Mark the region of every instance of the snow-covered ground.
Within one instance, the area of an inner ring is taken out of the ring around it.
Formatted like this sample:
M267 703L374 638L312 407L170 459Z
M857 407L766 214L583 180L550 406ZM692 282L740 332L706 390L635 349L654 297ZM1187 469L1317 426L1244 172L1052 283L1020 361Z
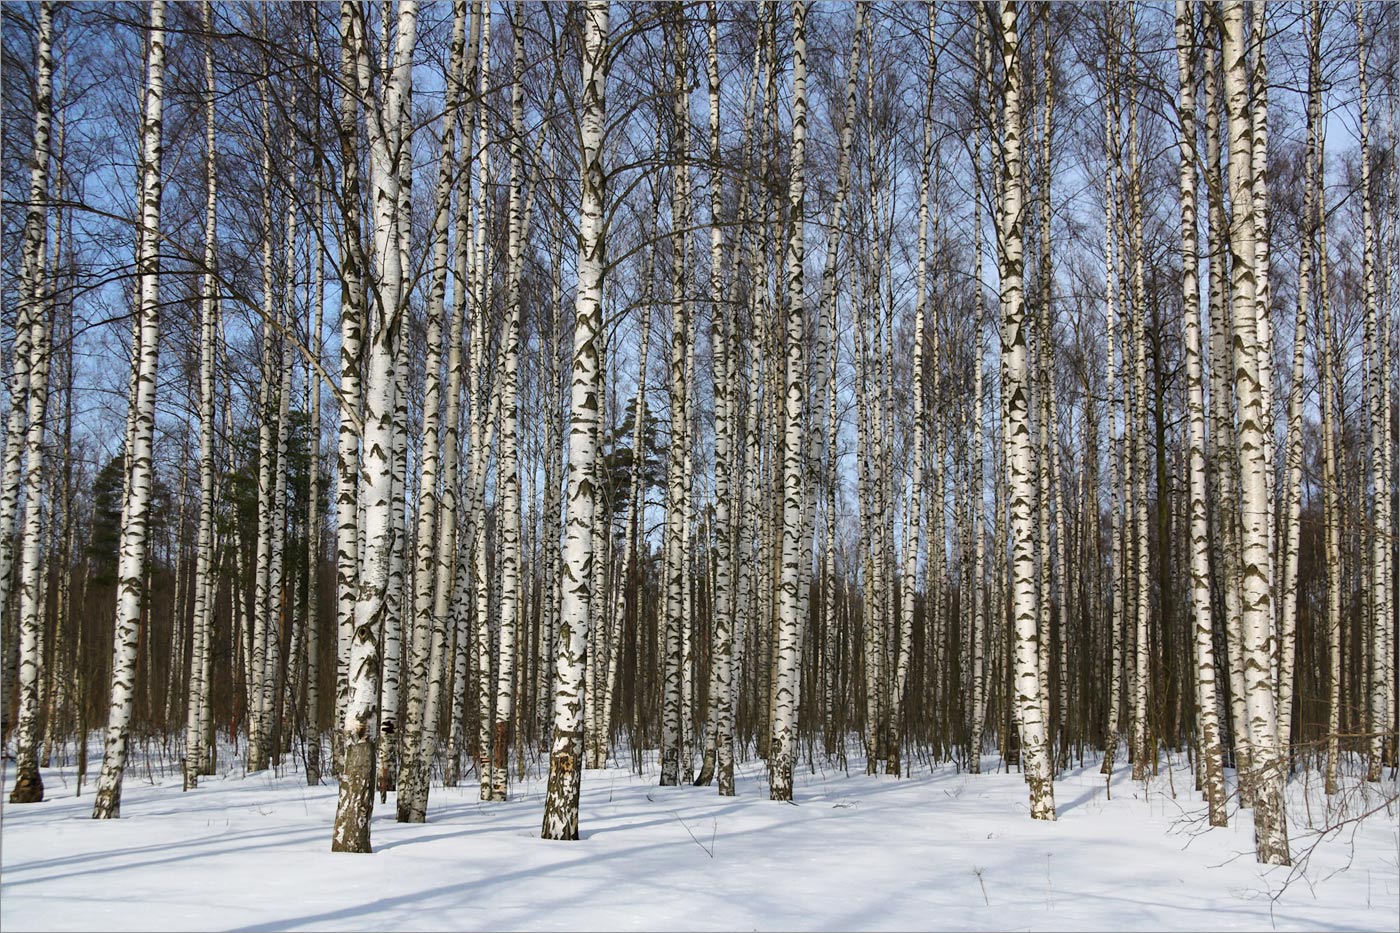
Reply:
M92 783L77 798L72 767L45 771L46 802L3 806L0 834L0 928L6 930L557 929L561 930L1012 929L1257 929L1396 930L1400 925L1400 838L1394 778L1369 787L1353 779L1329 812L1316 777L1290 784L1291 833L1297 868L1264 868L1254 862L1249 814L1233 814L1230 828L1210 829L1182 761L1144 787L1119 768L1109 795L1095 765L1072 771L1056 783L1059 822L1031 821L1020 775L920 769L906 779L866 776L855 759L850 773L822 768L799 775L795 805L769 802L761 761L741 764L737 798L718 798L713 787L657 788L654 766L643 777L622 767L584 774L580 842L540 840L543 782L537 776L514 786L507 804L481 804L475 784L432 791L427 825L396 824L393 798L375 808L372 856L329 853L335 786L307 787L301 773L244 775L239 767L182 794L178 776L129 772L120 821L92 821ZM1345 825L1321 838L1315 830L1329 823ZM5 794L14 776L7 762Z

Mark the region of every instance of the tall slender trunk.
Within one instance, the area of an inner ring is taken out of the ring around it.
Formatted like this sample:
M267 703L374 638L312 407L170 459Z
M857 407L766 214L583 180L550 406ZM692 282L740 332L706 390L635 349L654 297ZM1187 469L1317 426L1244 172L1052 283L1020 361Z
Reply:
M1003 270L1001 297L1003 324L1003 393L1008 431L1004 439L1013 543L1013 606L1015 630L1015 699L1020 739L1033 819L1055 819L1052 775L1046 738L1039 670L1040 648L1036 612L1034 537L1031 510L1034 493L1032 488L1027 360L1027 328L1023 280L1024 223L1021 138L1021 70L1017 4L1012 0L1001 0L1000 21L1003 56L1003 98L1002 189L999 248Z
M150 502L154 478L151 455L154 431L156 375L159 356L160 311L159 234L162 187L162 127L165 51L165 1L152 0L149 11L146 89L143 109L140 184L140 231L137 270L139 300L134 328L139 328L139 338L132 347L133 403L129 416L128 479L122 514L111 691L103 764L94 806L93 819L118 818L135 688L135 678L146 570Z
M1155 737L1150 735L1149 713L1151 637L1150 621L1151 593L1148 544L1147 425L1146 317L1147 313L1143 230L1142 175L1139 152L1139 127L1136 79L1130 73L1128 83L1129 128L1128 133L1129 163L1127 180L1129 249L1132 260L1130 331L1133 349L1133 401L1131 413L1132 506L1131 513L1134 547L1134 666L1131 705L1133 780L1143 780L1150 766L1155 772ZM1129 66L1133 66L1137 58L1135 13L1130 9L1129 48Z
M1241 600L1248 725L1255 780L1254 821L1257 860L1267 864L1290 864L1283 804L1284 768L1278 744L1278 723L1269 648L1273 616L1264 448L1265 413L1261 377L1257 295L1257 266L1255 212L1251 193L1253 183L1250 102L1242 2L1231 0L1223 8L1224 79L1229 127L1229 177L1233 212L1230 235L1234 313L1233 347L1236 399L1239 411L1240 510L1242 530L1242 570Z
M272 526L273 530L270 571L272 608L270 612L265 680L265 730L270 764L278 763L293 731L284 724L293 714L285 701L286 690L292 683L296 655L299 647L292 611L296 601L293 594L294 584L286 570L288 456L292 367L290 341L287 334L292 325L297 231L296 197L297 183L296 154L294 145L287 154L287 196L283 252L285 273L280 288L277 351L278 397ZM285 660L282 653L284 633L290 636L291 643ZM296 113L296 97L293 93L288 114Z
M28 325L27 393L11 395L11 404L18 407L22 398L26 407L24 483L25 514L20 538L19 599L18 714L15 732L15 783L10 796L10 803L41 803L44 791L39 769L38 753L43 669L41 572L43 521L44 441L48 392L49 347L48 318L52 303L46 266L47 213L52 99L52 3L47 0L39 5L36 50L35 108L29 203L26 209L22 252L21 301L26 307L17 326ZM9 527L0 530L8 539Z
M926 4L927 21L928 66L919 181L919 209L913 357L913 445L910 488L907 507L901 589L900 622L900 650L896 667L893 703L896 709L887 762L898 774L902 733L905 726L904 707L913 637L917 571L921 533L920 526L921 502L925 497L923 468L925 456L924 351L929 270L928 265L929 207L933 154L934 92L937 71L936 6L931 2ZM926 590L926 601L933 595ZM933 545L941 549L942 541ZM935 497L943 491L936 489Z
M984 8L979 6L977 34L977 60L982 66L974 76L974 109L979 115L975 123L972 153L974 175L979 181L973 197L974 282L973 417L973 429L970 471L972 510L973 562L969 597L971 602L971 717L969 741L969 771L980 774L984 731L987 709L986 670L988 631L985 561L984 497L985 483L984 449L985 291L983 284L983 193L981 163L982 137L982 88L991 79L990 22Z
M448 68L448 97L442 125L438 180L434 195L424 391L416 548L413 576L413 608L406 711L396 813L399 822L425 822L432 744L437 718L429 715L429 694L441 673L440 667L446 620L438 611L440 586L451 587L451 576L441 574L442 550L452 545L452 532L438 524L450 521L443 502L454 495L455 476L444 477L439 495L439 473L444 460L455 459L456 387L460 385L461 303L447 307L448 237L455 162L455 133L462 92L462 67L466 40L467 0L456 0L453 5L453 21ZM447 386L442 385L443 324L450 335ZM444 388L447 396L447 428L443 432L441 411ZM447 435L440 447L440 433Z
M1126 369L1126 346L1121 343L1117 287L1121 257L1118 253L1120 216L1117 209L1119 193L1117 132L1120 119L1116 60L1110 59L1109 104L1105 109L1107 157L1111 165L1105 175L1105 223L1104 246L1106 308L1106 388L1109 422L1110 562L1108 578L1111 592L1109 603L1109 689L1102 772L1110 778L1118 748L1124 675L1123 666L1125 616L1128 602L1124 584L1124 566L1129 555L1124 527L1127 498L1120 474L1127 474L1130 467L1123 454L1125 445L1119 431L1120 413L1126 415L1127 384L1120 399L1118 384L1120 357ZM1109 32L1113 30L1112 7L1105 7L1109 20ZM1124 416L1124 435L1128 424Z
M206 34L204 53L206 88L205 113L205 145L206 197L204 272L200 311L200 387L199 406L200 508L194 585L184 778L185 790L195 788L205 756L203 741L206 725L203 718L211 684L207 678L214 596L211 569L214 556L214 490L215 370L218 336L216 327L218 292L216 273L217 255L217 202L215 104L217 92L212 37ZM208 0L201 3L206 30L213 32L213 8Z
M359 577L359 504L358 485L361 431L361 347L366 306L364 282L365 266L361 236L360 211L358 101L355 90L357 61L353 43L352 6L342 2L340 13L342 91L339 102L338 123L341 169L339 207L341 221L340 256L340 381L337 441L336 540L336 700L333 735L333 769L341 773L341 730L350 697L350 657L355 625L355 606Z
M511 107L512 118L505 329L502 344L501 428L497 468L502 484L503 497L498 508L502 530L499 647L500 654L493 727L491 799L505 800L507 791L507 758L514 712L514 681L520 611L519 597L521 554L521 502L517 429L518 417L517 403L519 376L522 254L524 234L524 149L523 74L525 59L522 4L517 0L512 21L514 49Z
M677 3L669 28L674 71L672 93L672 192L671 341L669 361L670 443L668 456L664 558L665 625L662 706L661 787L680 783L682 750L688 728L684 715L684 640L690 617L685 609L688 580L686 569L689 558L684 545L686 522L685 450L689 448L688 423L688 364L691 330L686 297L685 240L689 235L689 209L686 186L688 152L684 151L681 124L690 120L683 10Z
M491 169L488 118L477 121L478 176L475 208L473 281L475 300L472 346L472 421L470 485L471 501L468 538L471 554L477 711L477 764L480 799L490 800L491 734L493 699L491 628L489 619L490 597L486 534L485 488L489 451L495 435L495 413L499 403L494 376L487 378L487 353L491 328L490 277L487 262L487 192ZM491 11L488 3L483 11L481 62L479 70L479 96L484 99L490 84L491 40Z
M1039 241L1038 270L1040 306L1036 315L1035 394L1038 402L1037 489L1037 537L1039 572L1038 632L1040 643L1040 677L1048 747L1052 748L1061 738L1061 725L1052 713L1051 665L1053 608L1056 581L1063 572L1063 560L1057 568L1053 563L1052 490L1055 447L1053 390L1054 370L1054 300L1051 228L1052 220L1051 204L1054 100L1049 11L1048 5L1042 5L1039 12L1043 28L1041 40L1043 87L1042 121L1040 142Z
M799 595L805 499L803 455L807 385L805 364L806 314L803 280L803 254L805 190L804 160L807 113L806 82L806 29L807 7L804 0L793 0L792 144L788 196L791 231L787 251L787 292L784 395L784 435L782 463L783 515L772 734L768 758L771 800L792 800L804 618L799 617Z
M591 485L592 466L597 454L592 431L600 411L601 393L598 364L598 342L603 328L602 297L605 248L603 218L607 185L601 157L606 113L605 90L608 62L609 0L589 0L584 12L580 178L581 182L578 271L571 385L567 504L569 509L564 553L565 573L561 594L559 640L555 670L554 732L542 830L543 839L572 840L578 839L578 810L583 750L581 721L584 654L592 601L590 562L593 558L590 546L594 516Z
M1198 275L1195 91L1196 45L1193 6L1186 0L1177 0L1175 22L1179 84L1180 154L1181 229L1183 321L1188 403L1188 490L1190 521L1190 589L1194 634L1199 754L1211 825L1227 825L1226 802L1217 703L1210 583L1210 555L1206 500L1205 424Z
M1370 669L1369 715L1367 721L1369 765L1366 778L1371 782L1380 780L1390 711L1389 684L1391 676L1386 632L1394 626L1390 603L1393 594L1387 554L1392 547L1390 494L1385 465L1390 410L1384 405L1385 385L1392 377L1384 362L1385 329L1379 321L1376 264L1376 237L1372 193L1367 66L1368 52L1364 6L1358 2L1355 6L1358 75L1363 244L1364 351L1369 375L1366 388L1370 433L1370 467L1374 517L1369 536L1369 593L1364 603L1370 616L1361 623L1369 635L1370 656L1361 662Z
M1292 378L1288 400L1285 500L1281 538L1283 559L1279 587L1279 655L1277 693L1280 741L1291 763L1299 565L1303 476L1303 392L1309 303L1312 299L1313 241L1316 220L1318 127L1320 122L1319 78L1320 62L1320 29L1318 4L1314 0L1309 22L1305 21L1304 30L1308 45L1309 64L1303 212L1300 225L1299 265L1294 333Z
M322 549L323 517L321 506L321 410L322 386L319 371L323 355L322 332L325 301L324 254L320 245L320 237L324 230L323 178L318 175L314 202L315 234L309 238L308 251L312 272L309 350L313 359L306 372L308 420L308 485L306 523L305 644L305 708L306 778L309 786L319 785L322 767L322 749L320 703L320 570Z
M710 230L710 290L714 394L715 402L714 428L715 496L714 502L715 552L713 627L709 697L709 742L697 784L709 784L716 766L719 770L719 795L733 797L733 708L731 696L734 678L733 513L731 500L736 387L732 376L734 349L732 345L733 317L724 293L724 236L720 221L723 203L718 28L718 4L712 0L707 3L707 51L706 66L709 112L709 152L711 173ZM639 449L634 435L634 453Z
M276 465L274 459L276 447L275 387L281 383L274 358L278 323L274 292L273 181L270 77L259 81L262 141L260 198L262 219L261 250L261 344L257 406L258 438L257 469L257 515L254 596L251 651L248 660L249 702L247 771L256 772L267 769L269 754L269 687L267 680L273 593L276 582L272 572L273 505Z
M417 8L415 0L403 0L399 6L394 65L382 105L367 112L370 141L370 178L372 194L376 299L368 346L364 399L364 460L360 498L364 505L365 541L350 658L350 698L340 724L345 755L331 851L370 852L370 819L373 805L375 744L378 739L378 632L399 620L388 618L393 515L395 357L404 309L404 279L400 246L398 155L393 144L406 145L407 139L396 139L388 128L401 126L411 79L412 56L416 38ZM373 101L364 24L359 7L346 1L341 22L349 21L355 58L356 89L362 100Z
M1334 341L1329 285L1329 255L1327 239L1327 204L1325 182L1325 134L1319 134L1315 172L1318 178L1314 218L1318 239L1318 297L1315 322L1319 333L1318 370L1321 418L1322 484L1324 524L1324 564L1325 568L1328 714L1326 740L1325 792L1330 796L1337 792L1340 749L1342 686L1342 606L1345 581L1342 554L1342 503L1339 424L1341 403L1338 371L1342 368ZM1321 80L1310 87L1310 108L1321 108ZM1313 4L1312 21L1314 30L1321 32L1321 4Z
M1218 42L1214 38L1206 44L1204 100L1206 115L1206 178L1208 189L1208 262L1211 331L1210 335L1211 411L1213 442L1212 467L1216 508L1216 549L1221 558L1219 571L1230 687L1230 723L1242 805L1249 805L1251 776L1244 694L1244 678L1240 620L1240 539L1238 505L1238 458L1235 454L1235 412L1229 356L1230 306L1226 262L1228 227L1225 215L1220 143Z

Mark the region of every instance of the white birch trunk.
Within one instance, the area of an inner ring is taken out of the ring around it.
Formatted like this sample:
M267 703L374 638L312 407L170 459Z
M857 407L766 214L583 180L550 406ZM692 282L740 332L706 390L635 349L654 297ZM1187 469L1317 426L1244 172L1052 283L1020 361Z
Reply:
M560 840L577 840L583 742L581 718L584 654L591 609L591 541L593 520L592 469L596 454L593 429L600 411L602 389L598 375L598 344L603 327L601 306L605 250L603 218L607 184L601 159L606 115L605 88L609 58L608 40L609 10L608 0L589 0L584 12L580 175L582 192L580 209L578 273L571 383L567 505L568 513L560 607L559 641L555 669L554 727L542 838Z
M512 124L506 297L507 307L502 349L501 426L497 469L502 482L503 497L497 511L502 528L502 548L499 558L502 576L499 604L499 669L496 691L491 782L491 795L493 800L506 800L508 774L507 761L513 715L515 660L519 618L521 507L517 426L518 420L517 402L519 377L522 254L524 234L524 149L523 74L525 62L522 4L517 0L512 24L514 50L511 104Z
M131 424L127 489L122 512L122 527L110 701L103 762L93 813L95 819L118 818L135 688L135 678L148 540L148 518L154 477L151 454L154 431L156 375L159 355L159 233L162 184L162 127L165 51L165 0L153 0L150 6L146 85L142 124L142 162L140 172L140 235L137 273L139 300L136 319L140 338L133 346L134 403L128 419Z
M974 175L980 180L974 195L973 215L975 311L973 365L973 430L970 471L972 510L973 561L970 591L972 606L971 633L971 717L969 743L969 771L980 774L984 731L987 708L986 679L986 659L988 636L986 602L984 493L985 485L984 449L985 296L983 281L982 161L982 89L985 82L991 82L992 71L988 36L990 25L984 8L979 7L977 31L977 60L982 67L974 79L975 122L972 154Z
M333 734L333 768L340 774L341 735L340 724L344 721L350 693L349 671L359 573L359 507L358 484L361 422L360 413L361 396L360 361L365 308L364 268L359 215L360 210L358 104L355 88L357 62L353 44L352 5L342 2L340 14L342 91L339 102L338 125L341 160L340 197L341 224L340 249L340 400L337 439L336 542L336 699Z
M208 663L211 650L210 631L214 594L210 571L214 556L214 477L215 359L217 351L217 200L215 110L217 86L213 63L213 40L206 36L204 54L206 87L205 114L205 149L206 193L204 271L200 316L200 337L199 406L200 508L194 585L189 688L186 722L185 790L196 788L204 758L204 711L209 699ZM205 28L213 32L213 12L210 0L203 0L202 9Z
M440 664L446 622L438 611L440 586L451 587L451 575L440 572L445 550L450 565L455 529L445 527L448 521L455 522L455 512L446 508L454 493L455 475L444 477L441 501L438 492L440 462L455 458L457 390L460 384L461 316L453 312L446 328L449 332L446 429L443 447L438 446L444 385L441 372L448 263L448 234L454 173L455 137L466 38L467 0L456 0L453 5L453 23L448 66L448 98L443 117L437 186L435 190L431 249L432 265L429 289L427 346L419 479L419 503L413 581L412 641L410 648L408 703L405 716L396 815L399 822L425 822L435 718L429 715L428 695L442 672L432 670L435 660ZM439 531L439 505L443 526Z
M392 150L393 137L388 128L402 125L416 37L417 7L415 0L402 0L399 8L393 70L382 107L371 108L368 115L375 271L378 287L368 348L364 397L364 458L359 496L364 505L365 541L350 660L350 698L340 725L345 745L345 758L331 851L371 852L370 820L373 804L375 745L378 735L378 633L388 620L393 514L395 356L403 310L403 272L400 246L398 153ZM363 20L357 7L348 16L354 35L357 89L362 100L372 100Z
M1367 66L1368 53L1364 6L1359 2L1354 6L1357 45L1363 244L1364 353L1368 361L1366 391L1370 433L1370 471L1374 502L1374 521L1369 537L1369 595L1365 602L1369 616L1361 624L1369 634L1370 657L1362 660L1370 669L1368 732L1368 781L1380 781L1390 710L1388 686L1390 680L1387 632L1395 626L1390 604L1392 594L1388 552L1394 546L1390 536L1391 506L1385 464L1390 413L1384 404L1385 385L1391 378L1389 367L1383 367L1385 334L1379 319L1376 265L1376 237L1372 193Z
M1278 727L1269 648L1273 618L1267 494L1263 434L1265 430L1264 396L1260 382L1258 326L1256 229L1251 187L1253 183L1250 105L1242 4L1232 0L1223 9L1223 50L1226 105L1229 121L1229 178L1233 212L1230 241L1235 324L1233 333L1235 394L1239 411L1240 511L1242 526L1242 575L1241 598L1246 687L1245 694L1254 778L1254 818L1257 860L1267 864L1290 864L1283 804L1284 769L1278 742Z
M1292 382L1288 400L1285 497L1282 537L1283 560L1280 579L1278 693L1279 732L1280 740L1291 760L1295 657L1303 470L1303 392L1309 303L1312 299L1313 241L1317 211L1317 134L1320 121L1320 23L1316 22L1320 8L1314 0L1309 22L1305 21L1304 32L1308 42L1309 67L1303 215L1300 222L1299 264L1294 334Z
M39 5L33 143L28 204L24 224L20 299L27 309L18 315L21 325L28 323L28 383L25 397L11 396L11 404L18 408L22 400L26 407L24 482L25 511L20 540L19 597L18 714L14 736L15 782L9 798L11 803L35 803L43 801L44 790L38 762L39 726L44 661L41 574L43 521L44 441L46 420L49 355L48 319L51 303L46 266L48 181L52 100L52 34L53 4L47 0ZM9 528L0 528L8 539Z
M1199 753L1211 826L1227 825L1226 800L1217 699L1210 584L1210 554L1207 516L1206 447L1199 285L1198 278L1195 83L1196 45L1193 6L1185 0L1177 0L1175 22L1179 81L1180 161L1183 320L1188 404L1188 487L1190 534L1190 591L1194 640Z
M1009 431L1004 439L1009 480L1008 486L1013 542L1013 612L1015 628L1015 697L1025 774L1029 789L1032 818L1054 820L1055 816L1052 778L1043 712L1039 666L1040 647L1035 606L1035 563L1031 508L1033 498L1028 401L1027 330L1023 285L1024 214L1021 160L1020 44L1017 29L1018 9L1014 0L1001 0L1000 11L1004 83L1003 98L1002 191L999 244L1003 269L1002 294L1003 336L1003 393Z
M784 393L784 438L782 446L782 537L776 646L772 740L769 751L770 800L792 800L799 700L803 619L799 616L802 540L805 511L804 466L804 419L807 390L805 362L806 314L803 280L805 184L804 163L807 114L806 79L806 28L807 6L804 0L793 0L792 142L788 196L791 231L787 249L787 291Z
M673 69L672 98L673 139L672 144L672 226L670 386L670 444L668 456L664 558L664 640L662 706L661 787L680 784L682 750L687 729L684 713L684 644L688 615L685 611L687 587L685 533L687 523L685 453L690 440L686 430L688 419L688 350L690 342L689 306L685 298L684 238L688 236L689 217L686 186L688 152L684 151L680 124L689 120L688 85L683 21L670 24ZM673 15L683 19L683 8L677 6Z

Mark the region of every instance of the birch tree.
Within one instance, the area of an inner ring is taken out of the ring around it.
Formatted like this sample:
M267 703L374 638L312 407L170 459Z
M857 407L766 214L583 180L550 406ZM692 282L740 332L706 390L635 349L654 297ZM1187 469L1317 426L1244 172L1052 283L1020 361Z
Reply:
M684 451L689 448L688 425L690 325L689 304L686 298L685 239L689 235L688 174L681 124L689 122L688 83L683 8L677 3L671 39L674 67L672 94L672 239L670 381L670 451L668 455L665 540L665 623L662 708L661 787L679 784L687 723L684 713L684 637L691 621L685 609L688 580L686 569L689 557L684 548L687 488Z
M1055 820L1053 788L1043 710L1039 672L1040 649L1035 603L1031 465L1027 370L1027 331L1023 279L1024 228L1021 157L1020 47L1017 4L1012 0L1002 0L1000 7L1000 30L1003 60L1003 90L1002 191L999 222L999 248L1002 273L1003 392L1007 423L1005 443L1013 552L1012 563L1016 710L1026 778L1030 788L1031 816L1037 819Z
M513 19L514 51L511 100L510 189L506 296L507 308L503 341L500 449L497 467L504 493L499 510L502 527L499 664L493 734L492 799L505 800L507 790L507 762L513 713L515 662L520 615L519 600L521 552L519 455L517 434L521 301L520 286L522 259L525 192L523 82L525 59L522 4L516 0Z
M10 795L10 803L34 803L43 801L44 790L38 762L41 679L43 675L41 596L41 557L43 522L44 443L48 394L50 296L48 292L47 245L52 79L53 4L47 0L39 5L37 27L34 120L28 203L25 213L21 283L23 309L16 327L28 327L27 341L16 338L16 345L27 344L27 391L11 395L11 402L17 409L22 398L25 402L24 485L25 512L20 541L19 657L18 662L19 699L15 741L15 783ZM11 436L10 444L18 443L17 435ZM7 526L0 531L9 538Z
M127 479L122 511L117 600L110 699L102 769L93 811L93 819L112 819L120 816L121 793L136 685L135 680L141 621L141 604L145 588L150 503L154 479L151 456L155 416L155 395L160 333L160 291L159 246L162 181L162 126L165 72L165 0L152 0L149 10L145 88L141 124L141 155L139 176L138 295L132 352L133 402L129 414Z
M448 385L444 387L442 375L444 316L449 309L446 300L449 220L454 166L454 134L461 95L461 72L466 40L466 1L458 0L453 5L453 22L448 71L448 101L443 115L438 178L434 196L425 376L419 482L420 491L413 587L413 615L408 698L402 741L402 762L397 799L397 815L400 822L425 822L428 792L429 742L437 723L425 715L431 680L442 673L429 670L436 660L441 665L441 654L433 649L445 620L437 614L437 587L439 583L439 459L456 455L440 446L442 398L446 387L449 420L456 412L453 371L460 372L460 319L454 312L446 328L457 340L447 350L457 355L458 367L449 367ZM451 495L445 481L442 496Z
M1232 214L1230 232L1231 286L1234 308L1233 350L1236 400L1239 411L1238 452L1241 476L1242 566L1241 605L1249 742L1252 757L1256 854L1261 863L1290 864L1283 800L1285 769L1278 745L1278 724L1269 651L1273 611L1268 532L1268 510L1263 435L1265 428L1259 359L1256 251L1249 82L1242 2L1226 2L1221 16L1226 106L1229 124L1229 173Z
M204 739L207 702L213 584L210 578L214 552L214 488L215 374L217 342L217 194L215 107L217 84L214 68L212 3L206 0L201 4L206 34L204 41L205 99L205 160L206 182L204 272L200 311L200 339L199 402L200 510L195 571L189 685L187 708L184 784L186 790L195 788L205 758Z
M542 832L545 839L576 840L583 751L582 714L584 653L593 600L590 544L594 519L592 468L597 455L592 428L600 412L601 388L598 378L598 343L604 323L601 304L605 257L604 214L607 192L602 153L607 112L605 94L609 57L609 0L590 0L584 8L580 140L580 171L581 189L578 267L571 377L566 506L568 510L555 671L553 736Z
M1181 230L1183 323L1187 384L1189 451L1188 490L1190 518L1191 564L1190 594L1193 617L1199 727L1199 750L1211 825L1224 826L1227 820L1220 731L1217 711L1216 668L1214 657L1209 548L1206 497L1205 423L1198 276L1195 92L1196 46L1193 6L1184 0L1177 0L1175 21L1179 85L1180 153Z
M390 580L395 389L394 364L403 311L403 272L400 245L399 153L393 147L408 143L390 129L401 127L411 83L412 57L416 38L417 8L415 0L400 0L392 64L382 106L371 108L366 119L370 140L370 184L372 193L375 297L366 356L364 392L364 452L360 492L364 505L365 542L350 655L350 697L340 724L345 755L331 851L371 852L370 819L373 804L375 745L378 738L378 631L398 621L387 617ZM363 18L357 7L348 13L358 93L362 100L373 100Z
M1363 338L1367 375L1366 391L1370 433L1370 469L1375 508L1373 526L1370 530L1369 580L1371 585L1366 601L1368 619L1362 623L1369 632L1370 666L1368 781L1380 780L1391 704L1388 635L1395 625L1390 603L1393 599L1388 554L1392 548L1390 491L1386 476L1385 459L1387 455L1390 412L1384 404L1385 385L1391 380L1390 370L1383 366L1385 337L1379 318L1376 265L1377 248L1372 193L1367 64L1368 50L1364 7L1359 2L1354 5L1356 29L1363 243L1362 279L1365 320Z
M792 18L792 141L788 201L792 229L787 246L784 399L784 434L782 448L782 538L774 685L773 739L769 751L770 799L792 800L799 694L803 620L800 616L799 592L805 503L804 468L803 460L807 381L805 363L806 300L803 287L805 182L804 163L807 114L806 79L806 29L807 7L804 0L794 0Z

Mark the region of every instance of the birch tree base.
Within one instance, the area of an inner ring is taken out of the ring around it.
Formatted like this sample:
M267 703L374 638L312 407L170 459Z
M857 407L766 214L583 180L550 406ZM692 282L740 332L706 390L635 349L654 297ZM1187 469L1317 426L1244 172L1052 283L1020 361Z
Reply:
M373 809L374 777L374 742L363 738L346 743L331 851L336 852L372 853L370 823Z
M34 803L42 802L44 798L44 791L43 784L36 765L31 762L27 765L21 761L16 782L9 797L9 802L13 804Z

